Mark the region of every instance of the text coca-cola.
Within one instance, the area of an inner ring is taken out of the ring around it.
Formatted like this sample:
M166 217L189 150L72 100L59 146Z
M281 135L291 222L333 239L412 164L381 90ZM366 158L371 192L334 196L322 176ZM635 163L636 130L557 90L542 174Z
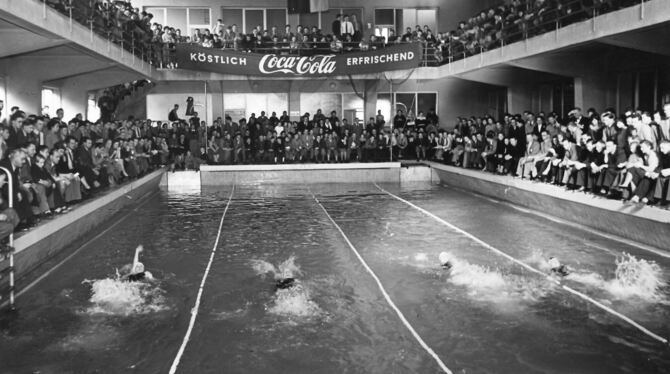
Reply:
M331 74L335 72L337 64L333 59L334 55L302 56L303 57L290 56L264 55L260 62L259 67L261 73L266 74L280 73L300 75L309 74Z

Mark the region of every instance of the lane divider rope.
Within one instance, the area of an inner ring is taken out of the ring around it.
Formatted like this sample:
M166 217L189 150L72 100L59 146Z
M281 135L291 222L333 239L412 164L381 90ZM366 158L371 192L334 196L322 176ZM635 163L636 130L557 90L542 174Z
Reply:
M452 374L452 372L444 363L431 347L428 346L418 333L412 326L401 311L394 303L378 277L366 262L354 246L340 227L331 216L314 194L311 195L334 226L339 232L345 241L361 263L366 270L376 282L379 289L387 302L395 312L405 326L422 347L436 362L443 372L448 374Z
M373 183L377 188L395 199L404 203L441 223L446 226L458 232L497 254L521 266L531 272L541 275L559 286L566 291L590 303L628 323L650 337L664 344L668 344L668 339L656 334L632 319L595 300L587 295L568 286L560 284L561 282L541 271L519 260L487 243L470 233L452 224L430 212L404 199L385 190L376 183Z
M216 253L222 230L223 223L234 193L235 186L233 185L226 205L221 218L218 228L217 236L206 268L200 285L194 306L191 310L191 316L188 328L184 337L181 345L169 371L170 374L176 373L178 366L183 355L189 340L198 314L201 301L202 293Z

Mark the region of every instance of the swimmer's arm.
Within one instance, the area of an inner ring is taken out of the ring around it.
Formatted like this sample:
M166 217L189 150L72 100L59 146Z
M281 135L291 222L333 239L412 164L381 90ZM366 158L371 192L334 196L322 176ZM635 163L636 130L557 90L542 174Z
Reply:
M143 247L144 246L140 245L136 248L135 252L132 268L133 270L139 261L139 254L143 251Z

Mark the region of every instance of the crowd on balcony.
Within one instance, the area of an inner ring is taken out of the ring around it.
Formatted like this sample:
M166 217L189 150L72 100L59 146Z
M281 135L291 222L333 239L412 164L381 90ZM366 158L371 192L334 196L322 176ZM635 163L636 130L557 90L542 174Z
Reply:
M562 186L570 190L581 191L610 198L625 199L635 202L666 205L670 199L668 184L670 180L670 104L666 104L663 111L650 112L629 110L618 116L613 109L607 109L601 115L591 108L584 115L580 108L573 109L566 120L562 120L554 113L547 114L526 112L518 115L507 115L499 121L488 116L476 118L460 118L453 132L441 132L433 137L428 157L440 162L465 168L478 169L502 175L510 175L535 181Z
M118 0L97 1L93 0L43 0L54 8L84 24L89 25L93 30L115 42L124 44L124 48L128 49L159 66L172 68L175 46L180 43L196 44L207 48L230 49L247 52L307 55L318 53L340 53L345 52L375 50L392 44L422 41L432 45L439 36L427 27L417 25L414 29L409 28L403 33L397 34L393 31L387 39L373 35L364 38L362 24L355 14L338 14L332 22L329 30L322 30L316 26L304 25L275 25L266 30L258 24L247 33L242 32L237 25L226 25L220 19L210 28L194 30L193 35L188 35L179 29L153 22L153 15L132 6L131 2Z
M468 19L460 22L455 30L438 34L434 44L436 51L435 55L438 62L447 62L449 58L453 60L497 48L503 45L512 43L606 13L627 7L640 4L640 0L512 0L498 6L485 9Z
M442 63L500 47L503 43L508 44L605 13L638 4L641 0L513 0L503 2L498 6L485 9L467 20L461 21L453 31L438 32L426 26L407 27L403 30L391 30L387 37L372 35L365 37L362 24L355 14L339 14L333 21L329 30L323 30L311 25L275 25L265 29L259 25L254 27L247 33L242 32L237 25L226 25L220 20L209 29L200 29L189 35L181 30L154 22L152 14L132 6L131 1L113 0L100 1L92 0L44 0L48 4L115 42L124 43L124 48L128 49L159 66L173 67L173 54L176 43L191 43L210 48L231 49L248 52L309 55L316 53L339 53L351 51L374 50L389 45L406 42L422 42L427 53L426 61Z
M13 107L0 125L0 165L12 174L11 183L6 172L0 172L0 239L15 230L24 230L34 226L44 219L67 212L78 202L95 196L111 187L141 176L160 165L169 163L166 137L150 131L151 127L144 122L131 119L125 121L109 122L98 121L94 123L84 120L79 113L66 122L64 110L58 109L55 117L27 113L18 107ZM0 101L0 117L5 106ZM10 200L14 209L8 209Z

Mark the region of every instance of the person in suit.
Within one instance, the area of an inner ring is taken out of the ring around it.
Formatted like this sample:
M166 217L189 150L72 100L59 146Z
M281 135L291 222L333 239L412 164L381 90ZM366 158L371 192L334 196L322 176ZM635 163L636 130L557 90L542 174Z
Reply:
M30 204L29 195L26 191L29 186L21 185L20 178L20 168L24 165L26 156L23 150L19 149L15 149L9 152L8 157L0 162L0 165L12 173L11 183L12 185L12 196L9 195L9 189L6 183L2 189L2 196L5 201L11 202L22 223L29 227L35 225L38 221L34 216Z
M8 201L0 195L0 240L4 239L14 232L15 229L19 223L20 219L15 209L9 208ZM7 175L4 173L0 173L0 189L4 187L7 183ZM1 244L0 245L0 253L3 252L2 249L10 249ZM2 255L0 255L0 261L2 261Z
M659 202L662 204L667 204L670 200L670 140L663 140L660 144L658 153L659 163L657 172L656 184L654 190L654 202Z
M640 145L640 149L643 155L643 165L629 170L629 173L633 176L632 181L632 185L637 187L633 190L633 195L629 201L636 203L638 202L647 203L652 199L654 194L656 181L660 175L659 170L659 166L660 164L658 155L653 149L653 144L648 140L643 140Z
M541 156L541 146L536 137L532 133L526 135L526 148L524 156L520 159L518 163L516 175L522 178L528 178L537 176L536 164L536 159Z
M49 155L45 162L44 170L47 171L56 182L59 190L63 198L65 203L81 200L81 184L79 176L75 175L75 174L61 173L57 170L60 161L64 155L64 148L54 148L49 151ZM67 205L64 210L68 210Z
M338 14L332 24L332 34L338 36L336 37L341 38L341 14Z
M561 185L565 185L570 178L573 170L573 166L577 163L578 159L578 147L567 137L563 139L562 144L564 152L563 160L559 164L559 169L556 177L556 181Z
M74 154L75 158L75 170L82 176L82 180L84 180L90 185L92 184L95 188L99 188L108 179L104 170L98 167L95 167L93 163L92 152L92 140L89 138L82 138L80 146L76 149Z
M25 121L26 117L25 113L20 110L16 110L10 117L10 125L8 129L9 135L6 140L6 144L9 151L19 148L19 142L18 135L22 130L24 120Z
M33 158L36 154L36 148L34 143L25 143L21 148L24 152L26 156L25 161L19 172L20 176L20 181L22 185L29 186L26 190L30 197L33 213L37 215L44 214L50 214L51 212L48 201L47 187L44 185L35 181L32 174L32 168L34 164Z
M45 191L45 195L47 199L46 204L48 210L57 213L61 213L65 205L62 195L55 180L45 168L46 157L41 154L36 154L31 169L31 175L33 179L33 184L37 184L43 187Z

